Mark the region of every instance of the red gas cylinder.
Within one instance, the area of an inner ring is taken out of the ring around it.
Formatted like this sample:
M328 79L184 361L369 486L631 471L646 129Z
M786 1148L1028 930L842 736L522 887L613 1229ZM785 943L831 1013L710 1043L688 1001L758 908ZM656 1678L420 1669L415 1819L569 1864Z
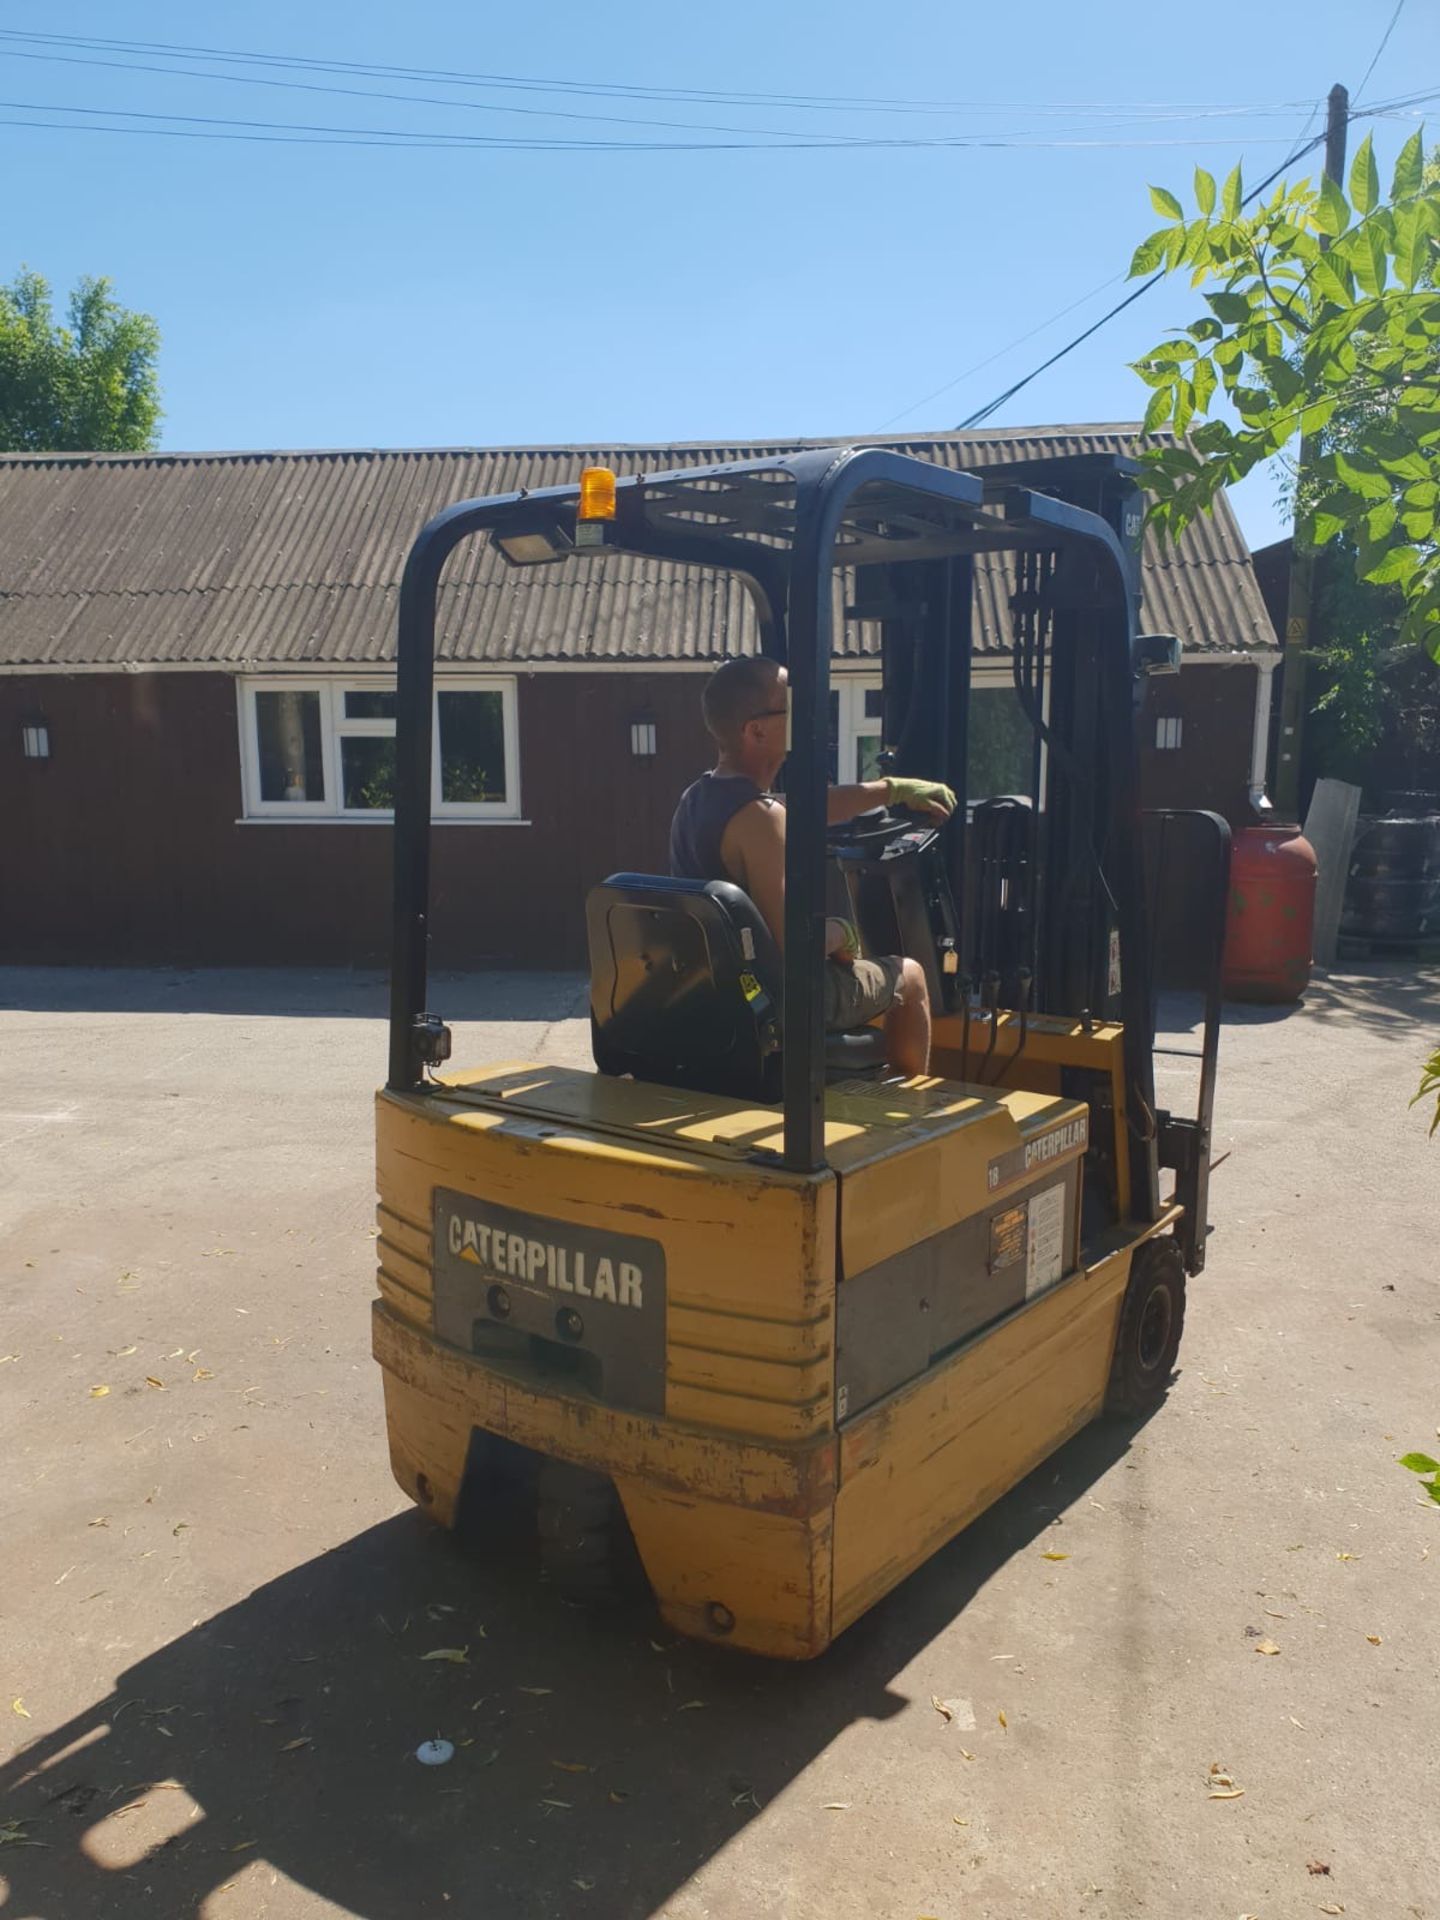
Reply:
M1309 981L1312 961L1317 866L1316 853L1297 827L1275 825L1243 828L1233 834L1224 964L1224 993L1229 999L1282 1003L1299 1001Z

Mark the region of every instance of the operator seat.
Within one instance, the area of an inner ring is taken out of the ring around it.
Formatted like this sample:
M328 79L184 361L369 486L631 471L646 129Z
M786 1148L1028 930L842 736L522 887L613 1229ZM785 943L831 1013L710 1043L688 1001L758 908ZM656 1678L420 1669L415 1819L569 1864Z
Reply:
M745 891L732 884L620 872L591 890L587 902L593 1055L600 1072L767 1103L780 1101L783 1059L781 958L763 919ZM826 1079L836 1079L878 1068L884 1062L884 1035L868 1027L857 1033L826 1035Z

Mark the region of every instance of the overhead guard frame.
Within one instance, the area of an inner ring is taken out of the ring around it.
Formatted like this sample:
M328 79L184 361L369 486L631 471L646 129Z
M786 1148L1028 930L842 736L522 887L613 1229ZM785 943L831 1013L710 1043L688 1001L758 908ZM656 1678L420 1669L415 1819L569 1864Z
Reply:
M834 623L833 569L1034 547L1067 550L1089 560L1084 624L1102 642L1091 654L1104 678L1101 702L1111 724L1130 714L1139 593L1136 551L1102 515L1000 477L987 480L881 447L824 447L763 459L618 479L615 517L600 548L737 575L754 603L761 651L786 663L790 681L791 747L786 776L787 831L784 1000L783 1165L811 1175L825 1166L823 1006L828 699ZM388 1086L404 1093L425 1083L418 1024L427 1004L432 713L437 595L443 568L456 547L475 534L555 530L574 542L579 483L460 502L430 519L410 548L401 582L397 637L396 804ZM1132 1115L1154 1115L1148 947L1134 754L1110 769L1109 790L1121 865L1111 869L1124 964L1121 987L1127 1087ZM1131 1122L1132 1204L1138 1218L1155 1218L1159 1185L1154 1140ZM567 553L562 564L584 563L583 553Z

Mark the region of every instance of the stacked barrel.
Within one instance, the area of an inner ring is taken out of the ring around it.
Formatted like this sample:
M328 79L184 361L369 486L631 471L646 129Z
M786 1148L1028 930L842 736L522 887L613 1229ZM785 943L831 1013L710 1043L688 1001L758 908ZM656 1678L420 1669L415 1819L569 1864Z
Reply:
M1440 935L1440 811L1421 814L1394 813L1361 821L1348 876L1341 932L1347 939L1369 941L1372 945L1410 948Z

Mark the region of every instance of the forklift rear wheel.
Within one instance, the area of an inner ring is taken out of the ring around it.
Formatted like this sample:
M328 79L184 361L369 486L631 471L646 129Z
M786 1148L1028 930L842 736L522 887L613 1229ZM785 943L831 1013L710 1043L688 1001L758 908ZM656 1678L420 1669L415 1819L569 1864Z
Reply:
M1122 1308L1105 1409L1112 1414L1129 1417L1150 1410L1163 1399L1175 1366L1183 1327L1187 1281L1180 1249L1174 1238L1166 1235L1143 1243L1136 1251Z
M537 1482L536 1522L542 1569L546 1580L566 1598L601 1604L622 1598L633 1584L639 1561L614 1484L606 1475L547 1458L540 1465Z

